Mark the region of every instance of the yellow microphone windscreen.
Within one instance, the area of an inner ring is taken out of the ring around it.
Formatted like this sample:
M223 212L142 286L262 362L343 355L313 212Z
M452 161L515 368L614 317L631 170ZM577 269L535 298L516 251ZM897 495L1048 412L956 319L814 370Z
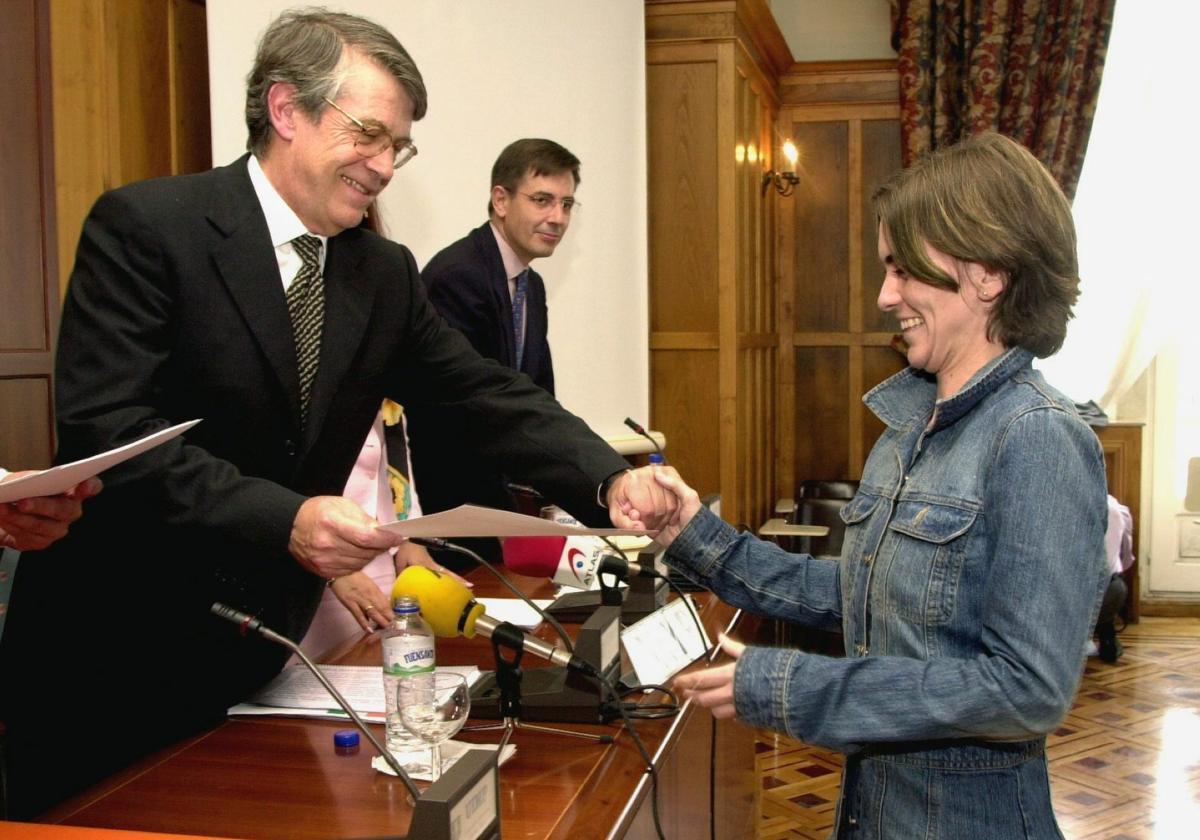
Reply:
M397 577L392 592L393 601L400 595L412 596L418 601L422 615L438 637L475 636L475 621L484 613L484 606L474 601L471 591L453 578L421 566L408 566Z

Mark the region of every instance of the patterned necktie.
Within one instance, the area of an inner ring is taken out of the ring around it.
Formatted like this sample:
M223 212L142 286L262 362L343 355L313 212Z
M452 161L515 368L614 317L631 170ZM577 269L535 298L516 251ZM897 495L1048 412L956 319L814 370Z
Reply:
M528 276L528 268L519 274L516 279L515 290L512 305L513 328L516 353L516 370L521 371L524 347L524 321Z
M299 272L288 288L286 298L294 333L300 388L302 425L306 423L312 385L318 365L322 333L324 303L323 282L320 270L321 239L305 234L292 240L292 244L303 263Z

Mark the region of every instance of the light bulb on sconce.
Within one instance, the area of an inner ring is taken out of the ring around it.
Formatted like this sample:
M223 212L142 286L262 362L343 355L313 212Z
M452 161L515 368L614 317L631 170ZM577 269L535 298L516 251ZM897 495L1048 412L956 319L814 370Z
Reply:
M790 139L782 144L782 154L787 159L789 167L787 171L778 172L771 170L763 174L762 187L762 193L765 194L769 185L773 185L780 196L786 197L792 194L795 185L799 183L799 178L795 171L798 155L798 151L795 145Z

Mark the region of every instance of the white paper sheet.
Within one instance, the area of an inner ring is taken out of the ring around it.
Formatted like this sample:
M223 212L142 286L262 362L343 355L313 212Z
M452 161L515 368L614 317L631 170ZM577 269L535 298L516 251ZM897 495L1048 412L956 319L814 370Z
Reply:
M651 532L611 528L590 528L562 524L546 519L473 505L462 505L454 509L381 525L376 527L404 536L430 538L483 537L581 535L595 535L608 536L631 535L644 536Z
M644 684L664 684L672 676L707 652L711 645L701 623L698 633L697 624L683 598L678 598L622 631L621 642L637 675L638 682ZM690 604L691 599L685 596Z
M486 614L490 617L498 621L511 623L525 630L531 630L535 628L543 621L543 617L521 600L514 598L477 598L478 603L484 606ZM533 603L544 610L553 603L553 599L533 599Z
M57 495L70 489L80 482L135 456L151 449L177 436L201 421L196 419L158 431L136 441L88 458L36 472L0 483L0 504L33 497Z
M246 702L231 707L227 713L231 715L266 715L297 716L349 720L348 716L337 706L336 702L310 671L301 664L286 669ZM385 707L381 666L319 666L324 674L363 719L370 722L384 722ZM469 686L479 677L479 669L474 666L439 666L437 670L465 674Z
M445 742L441 745L442 769L443 774L453 766L461 756L472 750L481 750L494 751L498 748L498 744L475 744L451 740ZM371 766L377 771L395 777L395 773L382 757L377 755L372 757ZM510 742L505 747L498 760L498 765L502 765L515 755L516 745ZM423 772L410 773L411 778L420 781L428 781L430 777L428 771Z

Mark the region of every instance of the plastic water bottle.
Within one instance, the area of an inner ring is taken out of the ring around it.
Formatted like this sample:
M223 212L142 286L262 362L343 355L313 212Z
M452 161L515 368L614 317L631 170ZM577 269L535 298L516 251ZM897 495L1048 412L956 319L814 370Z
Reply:
M432 630L421 617L417 600L411 596L400 596L394 602L392 623L384 630L382 638L383 670L386 716L386 745L410 774L429 772L430 747L407 730L403 724L397 704L397 690L400 680L409 675L433 671L435 667L435 642Z

